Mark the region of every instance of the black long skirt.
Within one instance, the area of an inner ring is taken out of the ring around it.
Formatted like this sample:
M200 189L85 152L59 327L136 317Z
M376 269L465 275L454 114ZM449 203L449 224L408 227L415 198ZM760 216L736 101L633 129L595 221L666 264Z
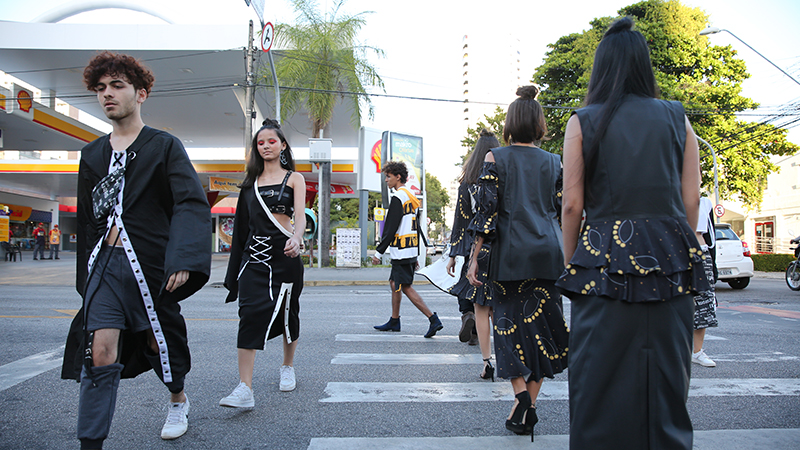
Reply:
M498 376L506 379L525 377L526 381L537 381L545 377L551 378L566 369L569 340L569 330L562 313L560 305L561 296L553 281L547 280L530 279L522 281L492 281L494 337Z
M627 449L672 450L692 448L693 431L686 405L689 387L694 303L691 295L683 295L667 301L630 303L604 297L574 295L571 304L569 395L570 417L570 449Z
M299 336L299 299L303 286L303 266L300 257L291 258L284 255L283 250L287 239L282 235L271 237L271 243L265 251L269 256L251 257L241 270L238 283L239 289L239 328L236 348L264 350L265 341L285 334L293 343Z

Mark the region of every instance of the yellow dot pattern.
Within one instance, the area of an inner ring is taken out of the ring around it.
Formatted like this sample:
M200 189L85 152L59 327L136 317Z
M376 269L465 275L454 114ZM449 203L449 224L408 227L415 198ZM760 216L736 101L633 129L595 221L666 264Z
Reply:
M597 250L593 248L589 240L589 230L592 229L588 226L587 225L584 233L582 237L583 244L586 250L590 253L595 256L600 255L600 250Z

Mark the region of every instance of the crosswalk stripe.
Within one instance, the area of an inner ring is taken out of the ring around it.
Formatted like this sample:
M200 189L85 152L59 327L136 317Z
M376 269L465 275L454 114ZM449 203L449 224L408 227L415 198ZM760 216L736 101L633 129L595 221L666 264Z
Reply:
M395 382L329 382L325 389L326 398L320 399L320 402L332 403L349 402L463 402L486 401L510 401L514 399L510 383L473 382L469 383L417 383ZM691 380L689 397L748 396L800 396L800 379L770 379L696 378ZM546 381L542 386L538 400L568 400L568 383L559 381Z
M312 438L307 450L349 450L355 448L381 448L427 450L462 450L468 448L494 448L530 450L536 448L559 450L568 450L569 435L537 435L535 437L535 443L531 444L530 437L509 435L472 437L466 436L444 437L366 437ZM720 430L694 430L693 450L749 450L757 448L784 449L796 448L796 443L800 441L800 428L784 429Z
M373 353L339 353L331 360L331 364L350 364L383 365L395 364L408 365L428 365L451 364L482 364L482 356L479 354L395 354Z
M730 354L714 354L713 360L719 362L734 362L741 363L748 362L757 363L770 362L793 361L800 359L800 357L796 356L786 355L781 352L764 352L762 353L752 353Z
M57 349L50 351L43 352L0 366L0 391L7 389L27 380L61 365L64 346L62 346Z
M383 332L380 334L337 334L335 338L336 342L404 342L408 343L415 342L458 342L458 336L450 335L437 335L432 338L425 338L421 335L412 335L400 334L393 332Z

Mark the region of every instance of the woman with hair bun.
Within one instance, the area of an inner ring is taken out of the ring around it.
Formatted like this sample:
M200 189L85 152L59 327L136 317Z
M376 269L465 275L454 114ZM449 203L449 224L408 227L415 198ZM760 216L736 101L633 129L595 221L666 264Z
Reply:
M492 149L486 156L479 180L477 212L468 229L476 235L467 276L473 286L484 285L478 273L478 254L485 241L492 241L486 282L493 310L494 337L498 377L510 379L515 395L515 402L505 427L518 434L530 434L533 441L533 428L538 420L535 402L544 377L552 378L567 367L568 330L560 307L561 299L555 281L563 270L563 253L561 247L561 230L559 225L561 168L560 157L535 146L545 137L546 127L542 108L536 99L538 87L525 85L517 90L518 98L508 108L503 134L510 146Z
M574 112L567 124L564 145L564 181L563 226L566 270L556 284L570 295L571 305L569 396L571 449L692 449L693 431L686 405L689 387L694 305L692 293L709 289L700 248L692 226L698 222L699 174L698 143L680 102L660 100L645 37L633 29L630 17L615 21L605 34L596 51L584 107Z
M278 123L268 118L254 136L247 160L245 178L241 187L236 211L229 263L224 283L229 292L226 303L239 299L238 362L240 382L230 395L219 401L220 406L237 407L254 407L252 383L256 350L264 350L265 340L282 336L284 356L280 372L280 391L293 391L296 385L293 361L299 335L299 299L303 286L303 266L299 256L305 227L305 184L303 176L294 171L295 165L291 149Z

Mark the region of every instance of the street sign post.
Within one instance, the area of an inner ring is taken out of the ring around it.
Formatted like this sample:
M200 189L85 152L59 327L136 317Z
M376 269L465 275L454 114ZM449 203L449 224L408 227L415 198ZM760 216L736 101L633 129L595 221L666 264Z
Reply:
M271 22L267 22L264 26L262 31L261 40L261 47L264 52L269 52L273 43L274 37L274 27Z

